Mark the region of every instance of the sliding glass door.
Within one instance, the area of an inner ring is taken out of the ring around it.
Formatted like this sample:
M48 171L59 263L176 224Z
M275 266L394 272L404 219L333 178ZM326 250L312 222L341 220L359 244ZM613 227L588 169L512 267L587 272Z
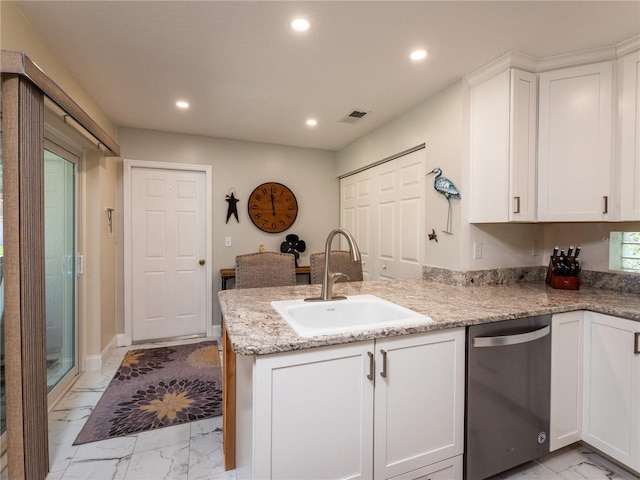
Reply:
M50 393L66 378L73 376L77 373L76 348L76 227L76 165L74 156L49 144L44 153L45 177L44 181L45 253L46 336L47 370L47 388Z

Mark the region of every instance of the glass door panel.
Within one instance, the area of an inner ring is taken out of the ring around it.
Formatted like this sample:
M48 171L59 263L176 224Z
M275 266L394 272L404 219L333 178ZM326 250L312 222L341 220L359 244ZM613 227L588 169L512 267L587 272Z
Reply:
M45 275L46 321L47 385L49 393L69 372L76 369L76 270L75 241L76 237L75 178L75 164L51 151L45 149L44 156L45 178L44 198L45 210Z

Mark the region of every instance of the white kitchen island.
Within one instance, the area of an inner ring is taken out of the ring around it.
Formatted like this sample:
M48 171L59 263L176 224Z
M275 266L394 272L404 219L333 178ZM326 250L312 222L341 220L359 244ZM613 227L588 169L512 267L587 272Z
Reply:
M225 447L228 467L236 466L240 478L281 478L322 478L421 478L461 478L462 430L464 406L464 326L543 314L588 310L640 322L640 299L638 295L586 288L576 291L553 290L542 283L521 283L487 286L460 287L418 280L401 280L389 282L361 282L336 284L336 294L348 295L372 294L431 317L434 322L401 328L390 328L330 336L301 338L271 309L270 301L317 296L318 285L220 292L220 301L225 323L225 365L227 380L225 387ZM381 376L383 365L388 365L387 379Z

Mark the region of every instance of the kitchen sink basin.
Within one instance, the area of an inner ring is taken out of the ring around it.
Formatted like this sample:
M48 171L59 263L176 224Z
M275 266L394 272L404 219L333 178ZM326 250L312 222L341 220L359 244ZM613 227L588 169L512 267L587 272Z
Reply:
M428 322L432 322L431 318L375 296L366 294L350 296L342 300L306 302L302 299L270 302L273 308L293 329L301 337L307 337L327 335L391 327L406 326Z

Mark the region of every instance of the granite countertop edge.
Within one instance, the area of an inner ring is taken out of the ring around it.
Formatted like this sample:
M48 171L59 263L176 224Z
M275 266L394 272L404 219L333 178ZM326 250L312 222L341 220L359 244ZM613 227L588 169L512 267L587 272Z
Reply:
M406 327L385 328L333 335L305 338L299 337L271 307L271 301L312 297L319 295L320 285L302 285L294 287L280 287L221 291L218 296L226 329L233 351L240 355L264 355L438 330L447 329L538 315L584 310L611 315L640 322L640 295L593 288L582 288L578 290L555 290L540 282L524 282L495 285L471 286L455 286L419 279L405 280L339 283L334 286L334 295L353 295L372 294L433 318L433 322Z

